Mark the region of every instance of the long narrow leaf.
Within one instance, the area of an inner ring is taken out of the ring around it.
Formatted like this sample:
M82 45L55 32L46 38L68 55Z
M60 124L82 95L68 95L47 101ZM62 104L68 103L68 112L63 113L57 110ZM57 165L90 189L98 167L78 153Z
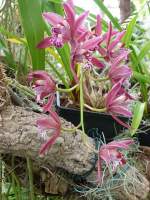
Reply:
M146 83L150 84L150 79L149 75L139 73L134 71L133 73L133 77L141 83Z
M135 134L141 122L144 112L145 107L145 103L137 102L137 104L135 105L133 117L132 121L131 128L130 132L132 136Z
M70 68L70 50L68 45L66 44L63 46L64 47L59 49L58 47L57 50L58 52L61 57L63 63L65 67L64 68L70 79L71 80L73 80L73 76Z
M45 69L45 51L44 49L40 50L36 48L37 44L44 38L44 32L45 26L42 17L40 0L18 0L19 9L22 23L24 30L25 35L28 43L29 49L31 55L32 61L33 70L41 69Z
M139 57L139 60L142 60L147 54L150 50L150 41L148 41L142 48L138 57Z
M125 42L126 47L129 47L129 45L131 41L132 35L134 30L135 24L136 26L137 14L130 22L128 25L126 33L123 39L124 44Z

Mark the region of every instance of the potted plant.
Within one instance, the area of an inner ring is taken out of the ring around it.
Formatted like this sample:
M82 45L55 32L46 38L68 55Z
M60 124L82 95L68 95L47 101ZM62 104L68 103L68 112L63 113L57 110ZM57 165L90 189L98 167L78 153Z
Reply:
M103 133L108 143L115 135L116 131L119 132L124 127L129 129L128 120L132 115L129 105L133 98L130 94L129 85L129 80L132 74L131 70L128 66L128 58L129 50L125 48L123 43L121 41L125 33L125 31L120 32L113 29L111 22L109 23L107 32L103 33L102 28L102 19L100 15L97 16L96 25L92 28L88 29L85 23L88 14L87 10L78 17L76 16L74 6L72 1L69 0L64 4L65 16L63 17L54 13L43 13L43 17L51 26L51 35L47 37L36 46L39 48L46 48L52 46L59 48L63 48L63 46L67 44L70 49L70 69L73 79L68 78L68 82L63 87L56 83L46 72L40 71L35 71L28 76L30 80L35 80L34 84L34 88L37 94L37 102L47 101L47 103L44 107L44 111L49 111L55 99L55 94L57 90L57 105L56 107L59 115L72 122L79 128L81 127L83 132L87 132L91 136L93 128L99 128L99 134Z

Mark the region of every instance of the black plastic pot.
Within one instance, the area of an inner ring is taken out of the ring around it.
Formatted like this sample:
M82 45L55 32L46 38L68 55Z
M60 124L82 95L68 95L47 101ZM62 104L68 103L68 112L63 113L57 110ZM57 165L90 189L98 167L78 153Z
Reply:
M85 131L89 137L96 138L96 137L101 138L104 142L104 138L105 136L105 141L108 142L112 141L113 137L114 137L125 129L125 128L116 122L109 114L92 112L90 111L84 111L84 121ZM56 109L59 115L68 121L72 122L76 127L80 122L80 110L69 108L64 107L60 105L60 101L59 94L57 94L57 98ZM119 117L122 121L127 123L129 119L124 117Z
M138 133L137 138L138 136L138 140L141 146L149 146L150 148L150 126L146 126L142 124L142 126L141 124L139 130L142 130Z

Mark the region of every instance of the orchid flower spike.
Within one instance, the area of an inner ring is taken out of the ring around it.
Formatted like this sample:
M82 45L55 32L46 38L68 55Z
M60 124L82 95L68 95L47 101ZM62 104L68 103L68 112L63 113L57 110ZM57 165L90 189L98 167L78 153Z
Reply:
M59 137L61 130L61 122L59 117L56 112L50 112L50 115L47 117L42 118L37 120L37 126L41 134L44 131L51 130L53 131L53 135L41 146L40 151L40 155L45 154L52 146L55 142L58 137Z
M134 144L134 141L130 139L125 139L127 140L123 140L113 141L107 144L103 144L99 149L98 158L98 166L97 164L98 168L98 181L101 181L102 175L102 161L104 161L107 167L111 167L114 172L118 166L122 166L126 164L126 160L123 154L120 150L122 149L126 150L128 149L130 145Z
M116 83L108 93L106 96L105 102L107 110L107 112L111 114L114 119L120 124L126 127L126 128L130 128L130 126L126 124L122 121L119 119L117 115L122 115L122 116L130 118L132 115L131 111L129 111L128 106L129 102L128 101L127 96L124 92L123 94L122 85L122 81L118 81L120 82Z
M127 49L121 47L123 46L123 45L121 41L125 34L125 31L120 32L113 30L111 22L110 22L108 27L108 31L105 35L104 33L103 40L103 42L107 43L105 45L106 47L104 48L100 46L99 47L98 52L99 50L99 53L103 56L106 61L111 61L121 54L127 52Z
M29 74L28 79L31 82L33 82L33 86L32 86L36 94L36 100L38 103L42 103L41 102L44 98L48 98L48 100L47 104L43 106L43 111L45 112L49 112L49 109L50 111L55 98L56 86L55 82L54 81L50 75L47 72L43 71L36 71Z
M122 64L122 63L126 57L127 56L127 52L123 52L125 53L120 55L112 61L114 62L112 63L108 73L108 76L112 83L114 84L121 80L125 81L127 80L131 77L132 73L132 71L126 64Z
M73 1L70 0L65 3L64 2L65 17L63 17L55 13L51 12L47 12L43 13L43 17L52 27L51 32L52 30L52 35L46 38L38 44L37 48L46 48L50 46L54 46L58 48L60 48L66 43L70 41L72 44L78 40L81 36L86 35L88 31L85 29L83 25L88 15L88 11L86 11L83 13L78 17L76 17L76 15L73 4Z

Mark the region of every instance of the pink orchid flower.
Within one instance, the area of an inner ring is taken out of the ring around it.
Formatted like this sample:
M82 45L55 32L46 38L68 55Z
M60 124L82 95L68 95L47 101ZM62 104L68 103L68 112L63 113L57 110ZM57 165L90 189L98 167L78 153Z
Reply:
M123 94L122 85L122 81L118 81L120 82L116 83L108 93L106 96L105 102L107 110L107 112L111 114L114 119L120 124L126 127L126 128L130 128L130 126L126 124L117 117L116 114L119 115L121 115L127 117L131 117L132 115L131 111L128 110L128 106L129 102L128 101L127 96L124 92Z
M36 94L36 101L39 102L45 98L45 97L49 97L50 95L54 95L54 94L56 90L56 85L54 81L50 75L47 72L43 71L34 71L36 72L31 72L28 77L28 79L30 82L33 81L33 89L35 90Z
M66 43L70 41L72 47L72 45L77 41L82 39L80 38L85 38L88 33L88 31L84 28L83 24L88 15L88 11L87 11L83 13L78 17L77 18L74 10L73 1L67 1L64 5L65 14L66 14L65 18L55 13L49 12L43 13L43 16L46 21L51 25L52 25L52 35L46 38L41 42L38 44L38 48L45 48L50 46L54 46L59 48L63 46Z
M114 84L123 79L124 81L130 78L132 74L132 71L128 66L121 63L126 57L127 56L127 52L123 54L122 54L115 59L114 60L112 64L111 65L110 69L108 73L108 76L112 83Z
M111 21L109 24L108 31L103 37L103 41L107 42L106 43L106 47L105 48L100 46L99 47L98 52L99 50L99 53L103 56L106 61L111 61L123 53L126 53L127 51L127 49L121 47L124 45L121 43L121 40L125 34L125 31L120 32L116 31L115 32L112 28L112 26Z
M102 162L100 161L104 161L107 167L112 167L112 170L115 171L118 166L124 166L122 165L126 164L126 160L122 152L119 151L119 149L124 149L126 150L130 147L128 146L134 144L134 141L130 139L127 140L113 141L107 144L103 144L99 149L98 158L98 181L101 181L102 176L102 172L101 167L102 169Z
M38 48L45 48L49 46L62 47L64 44L69 42L71 47L71 70L74 77L75 82L78 82L78 78L76 74L76 71L75 66L77 62L84 62L84 59L85 60L88 66L93 64L99 67L100 68L104 67L104 64L99 61L91 56L93 52L98 46L101 40L100 36L93 35L85 28L84 23L84 22L88 15L88 11L83 13L78 17L76 17L75 10L74 11L73 1L68 0L64 5L65 14L65 18L54 13L48 12L50 13L43 13L43 16L47 22L51 25L52 25L52 34L51 36L46 38L41 42L38 44ZM97 33L100 33L100 26L97 22ZM98 22L100 22L100 18L97 18Z
M91 65L93 64L94 65L100 68L103 68L104 66L104 64L96 58L92 56L92 55L95 50L95 48L97 48L101 41L101 37L100 36L98 37L94 37L90 39L88 39L81 43L76 43L76 45L72 50L72 67L74 68L76 63L78 62L82 62L85 63L90 66Z
M53 136L49 139L42 145L40 149L40 153L41 155L45 153L48 149L50 149L55 142L58 137L59 137L61 130L61 122L59 117L56 112L51 112L50 110L50 115L48 117L42 118L38 120L37 121L37 125L40 132L41 132L51 129L49 130L53 130Z

